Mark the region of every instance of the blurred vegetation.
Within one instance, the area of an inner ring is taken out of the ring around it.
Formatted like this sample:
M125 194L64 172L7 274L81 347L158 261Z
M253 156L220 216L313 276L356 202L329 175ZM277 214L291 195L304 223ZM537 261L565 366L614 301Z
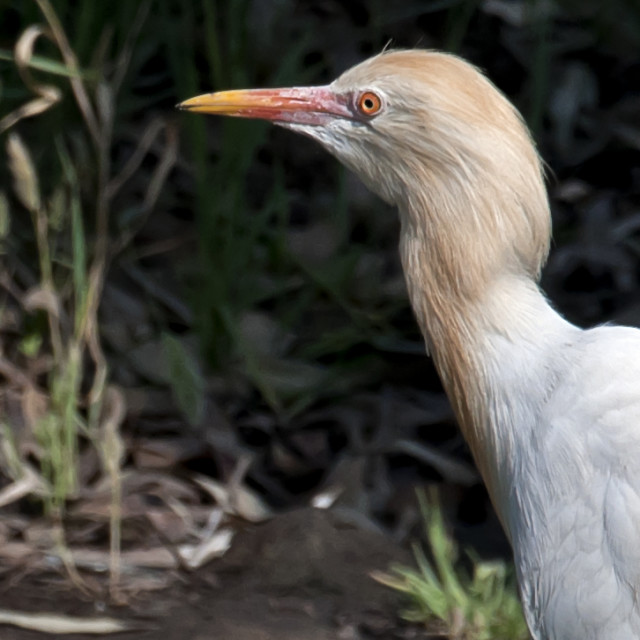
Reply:
M404 519L395 506L398 484L442 480L468 488L475 480L408 307L396 251L396 216L311 143L259 123L175 113L176 102L209 89L327 82L348 67L385 46L439 48L458 52L479 66L523 110L549 166L556 241L543 286L569 318L584 324L615 319L640 326L637 298L640 258L640 12L636 0L411 0L401 3L325 0L152 0L102 3L85 0L26 0L0 6L0 232L3 265L0 283L2 450L3 505L37 496L60 522L68 504L105 479L111 490L110 535L116 557L121 538L121 469L138 463L132 443L145 439L194 436L204 445L195 454L177 453L171 470L196 470L221 479L232 476L237 460L247 460L245 481L273 505L292 504L330 478L345 458L367 462L357 481L369 516L400 527ZM458 521L475 526L485 517L486 497L460 502Z

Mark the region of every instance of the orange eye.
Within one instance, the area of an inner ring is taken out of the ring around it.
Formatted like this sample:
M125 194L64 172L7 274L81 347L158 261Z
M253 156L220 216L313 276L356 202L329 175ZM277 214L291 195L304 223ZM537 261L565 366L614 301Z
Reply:
M380 98L376 93L369 91L365 91L358 97L357 106L361 113L366 116L374 116L382 109L382 102Z

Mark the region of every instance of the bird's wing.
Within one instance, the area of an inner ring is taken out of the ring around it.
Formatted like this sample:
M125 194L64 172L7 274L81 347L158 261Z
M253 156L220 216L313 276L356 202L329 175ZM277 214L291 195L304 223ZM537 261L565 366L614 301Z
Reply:
M535 607L546 611L544 626L550 629L575 629L575 635L562 636L563 640L570 638L621 640L640 637L640 434L640 330L606 326L583 332L580 339L559 356L567 360L566 372L546 406L541 450L548 495L541 494L540 500L545 502L545 531L539 533L536 557L546 568L540 575L555 575L554 580L532 586L529 596L537 602ZM555 638L550 632L543 632L540 638Z

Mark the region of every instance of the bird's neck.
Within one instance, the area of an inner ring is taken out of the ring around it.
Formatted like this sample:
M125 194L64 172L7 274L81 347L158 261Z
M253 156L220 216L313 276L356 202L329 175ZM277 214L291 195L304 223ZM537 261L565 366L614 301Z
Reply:
M433 237L430 244L414 234L411 226L403 221L401 252L412 306L461 428L496 506L506 503L501 494L508 490L509 463L514 459L513 443L528 429L535 429L535 416L545 399L549 361L568 332L577 330L552 309L530 275L501 271L497 265L486 264L481 245L469 253L456 246L438 246L438 237ZM501 519L509 530L503 513ZM443 258L450 261L443 266Z

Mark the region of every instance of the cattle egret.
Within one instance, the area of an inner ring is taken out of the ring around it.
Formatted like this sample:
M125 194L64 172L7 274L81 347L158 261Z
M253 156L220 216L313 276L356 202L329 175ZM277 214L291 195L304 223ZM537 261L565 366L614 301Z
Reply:
M265 119L313 138L357 174L375 193L398 208L401 220L400 251L411 303L448 395L513 549L524 612L532 635L537 640L628 640L640 637L640 334L637 329L607 326L583 330L569 323L551 307L536 284L549 247L550 215L540 161L528 131L516 109L477 69L455 56L431 51L390 51L358 64L327 86L217 92L196 97L179 105L188 111Z

